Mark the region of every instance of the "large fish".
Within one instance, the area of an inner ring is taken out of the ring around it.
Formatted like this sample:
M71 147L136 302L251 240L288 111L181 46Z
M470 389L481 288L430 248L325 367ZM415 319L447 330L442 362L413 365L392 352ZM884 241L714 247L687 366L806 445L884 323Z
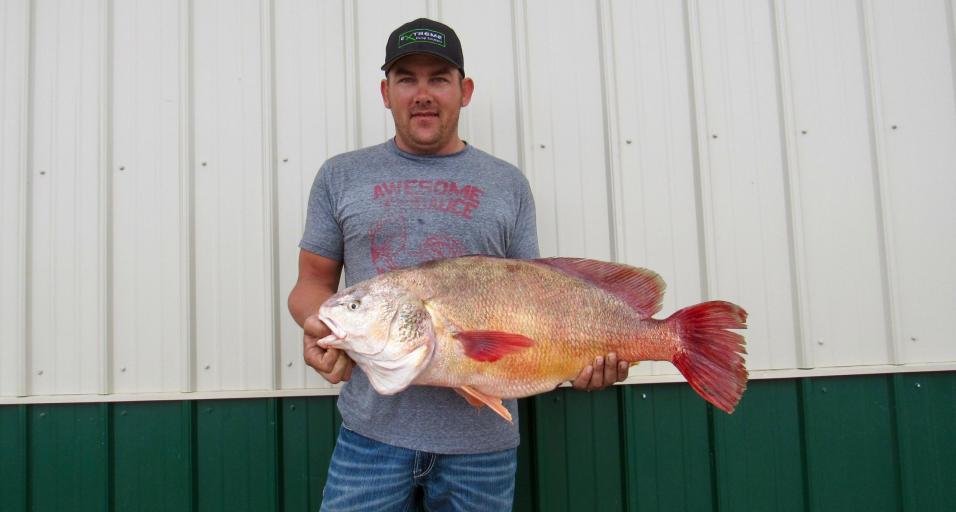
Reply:
M475 406L487 405L507 420L512 419L500 399L524 397L548 391L573 378L598 356L613 352L626 361L658 360L672 362L703 398L731 414L746 387L744 337L727 329L745 329L746 311L730 302L712 301L685 308L660 321L651 317L660 310L665 284L654 271L594 260L562 258L520 260L475 256L434 261L376 276L331 296L320 308L319 317L333 333L319 341L320 346L343 348L363 370L377 393L394 394L413 384L453 387Z

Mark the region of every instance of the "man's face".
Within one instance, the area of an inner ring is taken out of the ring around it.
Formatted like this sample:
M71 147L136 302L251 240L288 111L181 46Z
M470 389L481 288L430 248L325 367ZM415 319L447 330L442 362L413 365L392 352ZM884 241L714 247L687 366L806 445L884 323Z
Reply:
M437 57L425 54L411 54L399 60L389 68L386 79L382 80L381 91L385 107L391 109L396 129L396 141L401 150L418 154L449 154L461 149L461 142L458 135L458 123L460 110L469 103L474 87L471 78L462 78L457 68Z

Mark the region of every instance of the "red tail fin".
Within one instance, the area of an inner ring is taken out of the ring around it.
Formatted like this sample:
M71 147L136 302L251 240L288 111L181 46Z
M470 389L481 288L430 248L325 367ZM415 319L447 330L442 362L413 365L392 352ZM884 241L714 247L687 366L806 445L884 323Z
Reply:
M667 322L676 322L680 340L678 350L672 361L689 383L702 397L727 413L732 413L746 388L747 374L742 355L746 353L743 336L725 329L746 329L747 312L731 302L711 301L682 309L671 316Z

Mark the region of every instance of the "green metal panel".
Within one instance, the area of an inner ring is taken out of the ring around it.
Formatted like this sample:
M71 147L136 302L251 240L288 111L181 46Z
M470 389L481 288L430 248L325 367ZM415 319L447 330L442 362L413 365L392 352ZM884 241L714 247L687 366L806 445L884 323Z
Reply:
M194 510L193 495L192 428L194 424L195 402L138 402L114 404L113 412L113 499L116 510L142 512L152 511L183 512Z
M624 388L624 420L628 511L701 511L714 509L714 493L710 451L710 431L708 417L708 406L687 384L663 384Z
M956 372L924 374L901 374L893 376L893 383L898 431L902 492L902 500L905 510L914 511L951 511L956 510Z
M534 398L533 427L532 433L535 455L537 495L536 503L539 510L556 511L599 510L603 511L624 510L619 417L619 388L614 387L600 392L588 393L562 388Z
M766 381L751 381L743 398L734 413L730 415L712 408L714 428L714 444L717 498L720 510L801 511L805 510L799 399L799 386L795 380L770 380Z
M86 511L108 510L110 505L109 432L109 404L69 404L65 405L37 405L31 407L29 420L30 426L28 463L30 467L30 510L39 512Z
M28 426L28 407L24 405L17 406L0 406L0 504L13 511L28 510L27 498L28 466L27 462Z
M802 390L806 451L806 473L808 477L809 506L813 510L838 510L895 511L901 509L898 467L895 447L896 443L891 410L892 402L887 375L823 378L803 380Z
M626 386L589 394L565 389L519 402L522 434L514 509L520 511L609 510L653 511L662 510L901 510L912 512L956 510L956 372L770 381L752 381L736 413L728 416L705 403L685 384ZM277 399L12 406L0 407L0 508L3 512L148 510L217 511L317 510L340 418L331 397Z
M281 402L282 420L282 474L284 506L286 511L318 510L321 503L322 492L327 478L327 471L341 421L335 406L335 397L284 398Z
M199 403L196 417L197 479L198 511L203 512L254 512L279 510L278 454L279 436L277 399L256 400L212 400Z

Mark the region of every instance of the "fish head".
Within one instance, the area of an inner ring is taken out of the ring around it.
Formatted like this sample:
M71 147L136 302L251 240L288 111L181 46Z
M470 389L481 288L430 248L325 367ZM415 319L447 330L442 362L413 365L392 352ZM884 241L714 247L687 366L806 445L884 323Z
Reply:
M407 290L386 281L373 279L344 290L332 296L319 308L319 319L330 328L331 334L319 341L320 346L344 349L353 356L380 361L397 361L426 346L430 355L434 337L430 316L422 300Z

